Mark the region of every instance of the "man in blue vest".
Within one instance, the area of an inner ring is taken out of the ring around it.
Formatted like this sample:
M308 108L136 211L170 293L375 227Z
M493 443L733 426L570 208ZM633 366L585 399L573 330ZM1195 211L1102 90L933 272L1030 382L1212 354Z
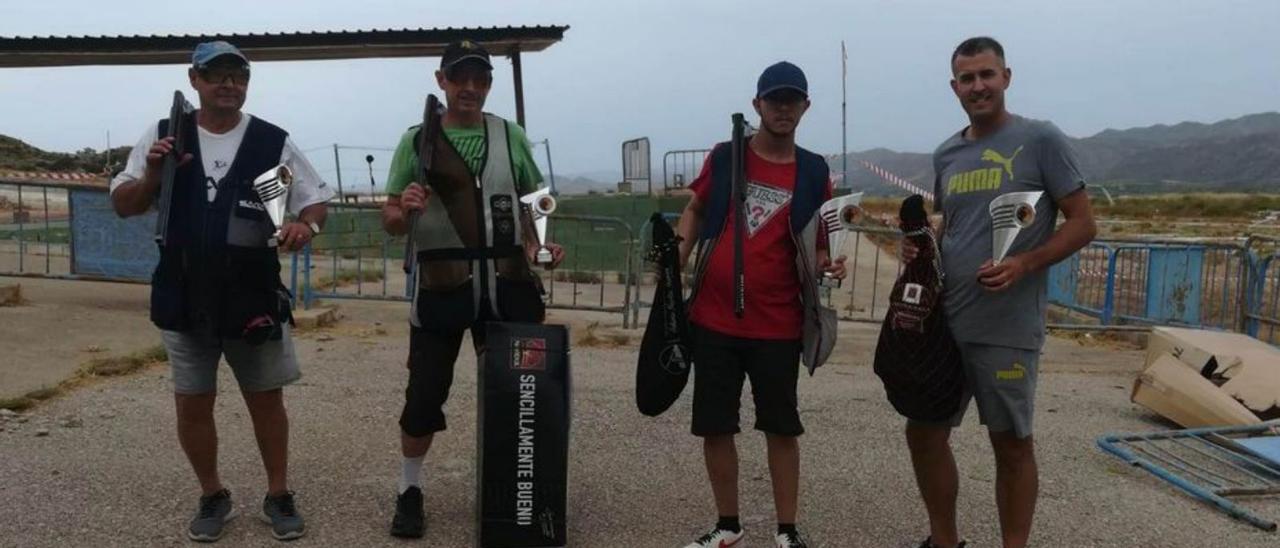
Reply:
M393 156L387 183L388 200L382 212L384 228L393 235L413 234L417 264L417 279L410 316L409 380L400 421L402 456L401 478L391 535L416 539L424 535L425 517L421 478L422 465L435 433L447 428L443 409L452 383L454 367L464 333L469 330L477 354L484 346L486 321L543 322L544 314L540 282L529 266L538 248L529 218L520 206L519 197L537 190L542 181L523 127L482 111L493 80L489 53L480 45L464 39L447 46L435 77L446 98L447 108L435 135L425 136L436 142L424 186L417 145L424 128L416 125L404 133ZM565 256L559 245L547 244L553 256L548 268L556 268ZM415 223L409 220L414 213L420 215Z
M811 373L826 360L835 341L835 312L821 305L817 281L825 270L837 278L844 278L844 256L830 262L816 211L831 195L828 166L822 157L795 145L795 130L809 105L806 75L797 66L784 61L768 67L759 78L753 105L760 118L760 129L745 145L746 206L744 264L745 311L735 315L733 240L736 220L731 203L732 146L723 142L713 149L691 187L694 193L679 221L681 263L686 263L696 241L699 247L691 298L690 321L694 342L694 392L692 433L704 439L704 457L719 517L714 528L687 548L722 548L740 545L743 539L738 506L738 462L734 436L739 432L738 413L744 378L750 378L757 419L754 428L765 433L777 521L774 545L780 548L806 547L796 527L799 484L799 435L803 433L797 405L797 382L801 360Z
M218 362L224 356L236 377L250 414L266 471L268 490L261 509L275 539L286 540L302 537L306 529L287 484L288 422L281 389L301 377L289 331L289 297L281 282L278 252L270 241L276 229L251 183L257 176L284 163L294 174L287 204L295 219L279 228L279 247L300 250L320 231L332 193L282 129L242 111L251 74L246 56L228 42L200 43L194 51L188 80L200 99L200 108L187 116L185 141L188 152L181 160L173 184L168 231L152 281L151 319L160 329L172 371L179 441L200 483L202 495L187 534L192 540L211 542L223 537L224 525L238 513L217 470L217 437L213 415ZM111 182L111 199L116 212L123 217L145 214L155 206L160 193L162 165L174 147L166 119L149 125L130 154L126 169Z

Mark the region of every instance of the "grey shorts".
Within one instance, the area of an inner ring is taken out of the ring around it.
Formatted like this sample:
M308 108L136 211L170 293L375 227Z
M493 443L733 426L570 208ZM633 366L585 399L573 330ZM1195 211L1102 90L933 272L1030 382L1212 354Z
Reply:
M204 394L216 392L218 367L221 357L225 357L243 392L262 392L277 389L292 383L301 377L288 325L284 325L282 340L269 340L258 346L251 346L238 339L221 339L208 333L161 331L162 338L171 368L175 392L179 394Z
M1034 400L1040 350L1036 350L968 343L959 343L964 369L966 386L960 409L950 420L937 423L919 423L954 427L960 425L972 398L976 402L981 423L987 426L990 432L1004 432L1013 431L1020 440L1033 435Z

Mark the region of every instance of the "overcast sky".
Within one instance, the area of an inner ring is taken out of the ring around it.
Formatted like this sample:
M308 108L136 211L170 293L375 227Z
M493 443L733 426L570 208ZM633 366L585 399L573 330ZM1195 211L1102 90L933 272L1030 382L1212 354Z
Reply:
M620 170L619 145L626 138L649 136L656 170L665 150L705 147L728 137L731 112L749 112L756 78L764 67L781 59L798 63L808 74L813 105L798 131L801 145L831 154L841 150L841 39L848 43L848 138L851 151L877 147L926 152L966 122L948 86L950 52L965 37L987 33L1003 41L1014 77L1007 103L1015 113L1052 120L1072 136L1087 136L1102 130L1191 120L1206 122L1280 108L1280 0L1047 0L939 2L922 0L742 1L650 0L630 2L595 0L488 1L316 0L221 0L205 3L122 0L0 0L0 36L178 34L509 25L570 25L562 43L523 57L528 131L532 140L550 139L557 174ZM256 63L246 110L287 128L325 176L333 176L332 144L391 148L402 131L419 119L425 94L437 90L432 75L437 58ZM182 65L131 67L77 67L0 70L0 132L52 151L104 147L108 130L114 145L133 144L145 126L166 114L172 90L188 88ZM499 61L487 109L515 118L509 61ZM362 150L344 151L343 177L368 182ZM379 179L391 154L373 149Z

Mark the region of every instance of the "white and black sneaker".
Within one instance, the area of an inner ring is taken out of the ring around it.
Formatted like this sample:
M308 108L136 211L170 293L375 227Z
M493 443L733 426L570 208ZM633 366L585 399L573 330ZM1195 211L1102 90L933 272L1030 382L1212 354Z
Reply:
M685 548L744 548L744 533L741 529L737 532L717 527L710 532L700 537L692 543L685 546Z
M775 544L776 548L808 548L808 544L798 532L790 532L786 533L780 533L775 536Z

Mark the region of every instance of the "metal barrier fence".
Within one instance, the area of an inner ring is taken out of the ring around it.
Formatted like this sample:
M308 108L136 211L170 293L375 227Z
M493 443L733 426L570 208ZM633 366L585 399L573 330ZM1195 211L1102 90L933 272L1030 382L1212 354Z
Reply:
M1258 339L1280 345L1280 238L1254 236L1247 240L1246 247L1256 262L1246 303L1244 331Z
M34 275L44 277L68 277L72 275L71 259L72 255L70 228L70 191L64 186L35 183L0 184L0 273L14 275Z
M1110 324L1116 320L1233 329L1238 327L1249 265L1248 257L1240 247L1227 245L1173 244L1139 245L1127 244L1118 246L1113 251L1108 273L1112 298L1109 309L1104 309L1103 324Z
M707 155L712 151L709 149L692 149L688 150L675 150L664 153L663 158L663 178L664 190L684 188L691 184L699 173Z
M556 308L615 312L622 315L624 328L632 326L627 314L633 299L633 284L637 278L636 241L632 228L620 218L584 215L555 215L550 218L548 239L565 247L566 259L556 271L542 274L549 308Z
M375 205L331 204L329 220L325 230L302 255L291 263L291 280L301 277L300 284L290 282L295 287L300 287L304 306L309 306L317 299L348 299L408 301L413 291L414 277L403 274L404 236L388 236L381 227L380 208ZM634 277L634 238L630 227L619 218L584 215L554 215L550 218L548 240L563 246L566 252L565 262L556 271L540 271L549 308L604 311L622 313L624 326L630 326L624 311L629 307L632 295L631 281Z
M291 263L290 283L305 307L311 306L316 299L347 299L407 301L412 292L413 279L403 274L404 237L388 235L381 227L381 207L375 203L347 204L329 203L326 227L301 254L301 259L295 256Z
M623 182L632 185L632 192L639 194L637 186L642 183L646 184L645 193L652 196L651 152L649 140L646 136L622 142L621 151L623 170Z
M1275 259L1275 239L1251 238L1243 243L1187 241L1100 240L1050 269L1049 301L1095 319L1103 326L1125 324L1152 325L1175 325L1246 332L1268 342L1277 342L1280 309L1280 267Z
M839 288L821 289L826 306L835 308L840 319L852 321L881 322L887 309L887 299L902 268L898 255L902 232L894 228L875 226L863 226L854 231L846 240L841 251L832 255L846 255L847 276ZM651 226L647 221L641 230L639 252L641 258L640 275L636 277L635 297L631 311L632 325L641 326L641 308L652 306L651 299L656 283L653 273L657 267L648 261L645 252L650 248ZM686 297L691 287L692 275L696 267L691 256L690 263L683 271ZM664 215L673 226L678 222L679 214L669 213Z
M1107 275L1112 246L1101 243L1092 243L1062 262L1051 267L1047 292L1049 301L1074 311L1095 317L1101 317L1106 307L1107 297Z
M1049 270L1048 301L1075 312L1098 325L1179 325L1240 331L1280 345L1280 238L1256 236L1237 242L1099 240ZM151 239L153 217L117 219L104 188L10 181L0 185L0 275L148 282L157 254ZM622 218L586 215L553 215L550 224L550 240L565 246L568 255L560 270L542 273L549 307L622 313L625 327L641 325L640 311L652 290L652 269L641 261L651 233L646 223L638 236ZM307 250L291 256L286 281L306 307L318 299L408 300L414 279L402 273L403 237L391 237L382 230L379 207L372 204L332 204L326 229ZM825 298L844 320L879 322L883 317L888 295L901 268L896 252L901 234L891 227L865 226L847 239L844 250L849 273L842 287L827 292Z
M827 305L836 308L839 319L858 321L881 322L888 307L888 299L896 280L902 271L903 265L898 256L903 234L897 229L886 227L864 226L857 229L846 240L842 250L833 250L832 257L846 256L847 275L840 287L826 290Z

